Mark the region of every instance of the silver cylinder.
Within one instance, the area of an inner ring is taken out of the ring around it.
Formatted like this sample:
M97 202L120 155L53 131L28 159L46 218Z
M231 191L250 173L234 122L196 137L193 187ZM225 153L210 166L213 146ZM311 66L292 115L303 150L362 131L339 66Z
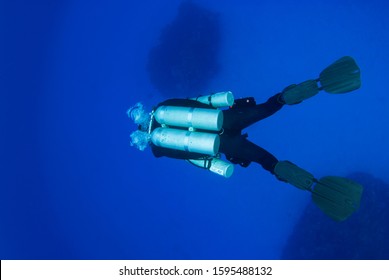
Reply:
M168 128L160 128L155 129L152 133L151 138L152 143L157 146L165 148L197 153L209 155L213 155L217 154L220 146L220 138L218 134L199 132L193 132L185 130Z
M205 104L212 106L216 108L232 106L234 103L234 97L232 92L230 91L223 91L225 92L220 92L209 95L201 96L193 99Z
M171 126L200 129L213 131L217 131L221 130L223 123L223 111L216 109L209 109L188 107L170 106L161 106L155 111L154 116L158 123L163 124Z
M202 168L208 168L208 170L218 175L220 175L226 178L227 178L231 177L234 171L234 166L232 163L216 158L212 158L209 163L209 167L207 167L208 162L208 159L203 160L201 159L190 159L189 161L193 164Z

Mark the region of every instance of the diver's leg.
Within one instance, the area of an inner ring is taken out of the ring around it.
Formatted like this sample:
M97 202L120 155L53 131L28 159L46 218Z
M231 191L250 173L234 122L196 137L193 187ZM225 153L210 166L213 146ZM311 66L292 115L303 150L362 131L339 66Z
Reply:
M281 93L271 96L265 103L255 105L254 107L233 108L223 111L224 115L224 122L223 126L225 129L236 130L241 130L261 120L270 116L282 108L285 103L280 99Z
M243 142L244 148L245 158L253 162L255 162L259 164L266 170L274 174L274 168L277 163L278 163L278 159L272 154L266 150L259 146L245 139L244 144Z
M227 159L235 163L246 163L255 162L259 164L266 170L274 174L274 168L278 161L276 157L269 152L246 139L244 136L239 135L235 137L222 137L221 141L221 145L219 151L225 154Z
M236 139L235 141L239 141L235 147L231 146L233 154L226 157L234 162L234 156L243 162L255 162L261 165L265 169L272 173L279 180L289 183L297 188L311 192L313 201L323 212L336 221L342 221L346 219L359 208L363 187L358 183L346 178L335 176L326 176L318 180L309 172L288 161L279 161L269 152L251 142L241 136L240 140Z

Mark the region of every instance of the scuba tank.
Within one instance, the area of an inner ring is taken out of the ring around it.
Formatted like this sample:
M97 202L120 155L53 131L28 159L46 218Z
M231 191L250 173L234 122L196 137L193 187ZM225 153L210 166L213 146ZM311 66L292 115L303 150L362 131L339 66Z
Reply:
M183 151L215 156L217 154L219 149L220 143L220 138L218 134L212 133L196 132L187 130L168 128L159 127L154 130L151 135L151 140L155 146L171 149L174 149Z
M214 173L222 176L228 179L233 173L234 169L234 165L219 158L220 137L218 133L222 128L223 124L223 112L216 108L231 106L234 104L234 98L231 91L227 91L191 99L211 106L216 109L210 109L190 107L172 106L163 105L157 108L152 114L150 125L150 129L154 120L162 126L152 130L150 140L155 146L164 148L177 150L194 153L203 154L205 158L199 159L188 159L189 162L199 167L207 169Z
M160 106L154 113L155 120L162 125L165 125L178 127L198 129L214 131L220 131L222 127L223 121L223 112L218 109L209 109L188 107L170 106Z
M204 96L200 96L196 98L191 98L191 100L195 100L207 105L209 105L215 108L226 107L232 106L234 103L234 97L232 92L230 91L223 91L225 92L220 92L209 95Z
M233 175L234 169L234 165L230 163L220 159L216 157L212 157L208 159L192 159L188 160L189 162L198 167L207 169L212 172L218 175L220 175L226 178L228 178Z

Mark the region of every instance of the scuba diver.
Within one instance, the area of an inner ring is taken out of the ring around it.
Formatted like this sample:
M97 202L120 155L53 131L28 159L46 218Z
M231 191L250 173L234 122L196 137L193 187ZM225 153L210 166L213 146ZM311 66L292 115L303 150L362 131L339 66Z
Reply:
M142 152L147 146L151 146L152 152L155 157L167 157L186 160L192 164L228 178L232 175L235 163L245 168L253 162L260 164L263 168L275 176L278 180L286 182L300 189L311 192L313 201L323 212L336 221L343 221L359 208L362 191L361 185L346 178L335 176L326 176L317 180L311 173L286 160L279 160L271 153L251 142L247 138L248 134L242 134L242 130L259 121L270 116L279 110L285 105L295 105L317 94L322 90L336 94L349 92L360 88L360 70L353 58L345 56L331 64L320 73L319 78L288 86L281 92L269 98L265 103L257 104L253 97L244 98L235 100L231 91L222 92L190 99L169 99L157 105L150 113L146 113L142 104L138 103L127 112L139 129L131 134L131 145L135 146ZM226 161L221 158L221 154L225 155ZM223 111L218 108L229 107Z

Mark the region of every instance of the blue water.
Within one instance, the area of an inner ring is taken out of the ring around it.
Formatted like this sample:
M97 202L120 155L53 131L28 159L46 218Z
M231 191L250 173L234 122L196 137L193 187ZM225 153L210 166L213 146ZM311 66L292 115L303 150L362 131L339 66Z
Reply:
M0 1L0 164L0 259L279 259L290 236L310 200L309 194L278 181L255 163L246 169L237 167L232 178L225 179L196 168L184 162L165 158L155 159L149 150L141 152L129 145L129 135L135 128L126 115L126 110L140 100L149 108L170 96L157 90L150 81L146 66L150 49L155 46L163 28L174 20L181 0L161 1L30 1ZM319 177L326 175L346 176L353 172L365 172L388 183L389 100L387 89L389 57L389 5L384 0L257 1L242 0L216 1L196 0L197 4L219 14L221 29L218 72L208 81L206 92L232 90L236 97L254 96L259 103L289 85L316 77L323 68L344 55L354 56L361 69L363 86L358 91L342 95L322 93L298 105L283 108L280 112L248 129L250 139L282 159L289 159Z

